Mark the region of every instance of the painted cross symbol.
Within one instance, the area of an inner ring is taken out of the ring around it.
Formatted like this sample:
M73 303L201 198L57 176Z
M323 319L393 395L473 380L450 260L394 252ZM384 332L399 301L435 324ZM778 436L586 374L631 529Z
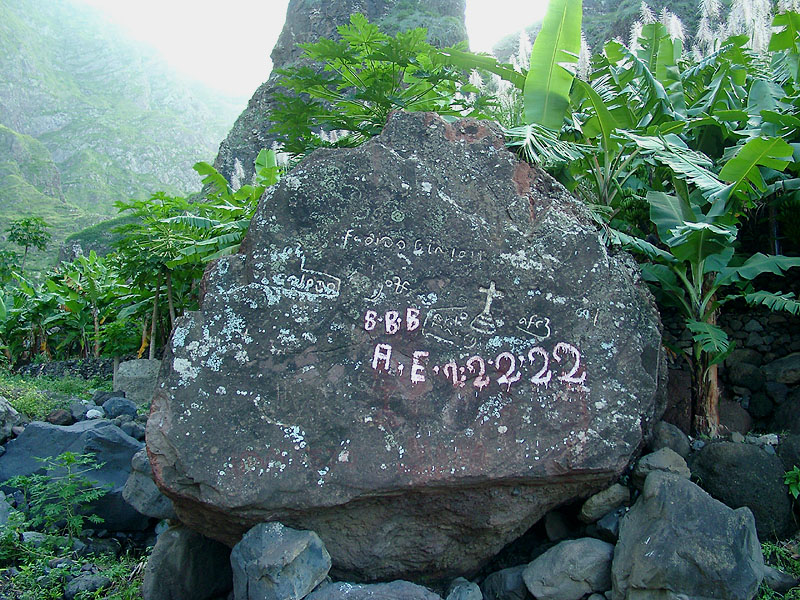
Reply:
M497 290L495 282L491 280L489 288L480 287L479 292L487 294L486 303L484 308L482 314L487 316L490 315L491 308L494 298L501 299L505 297L501 290Z

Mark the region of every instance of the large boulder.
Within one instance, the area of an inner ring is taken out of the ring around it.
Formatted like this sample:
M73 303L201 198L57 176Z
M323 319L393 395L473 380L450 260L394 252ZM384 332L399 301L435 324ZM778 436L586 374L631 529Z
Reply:
M657 390L663 370L658 313L628 256L610 254L582 204L542 171L516 160L497 131L485 122L465 120L450 124L432 113L393 113L382 135L355 149L316 151L269 192L259 205L239 255L221 259L206 270L202 308L176 322L146 430L156 483L172 500L181 521L233 546L254 523L273 520L319 533L332 557L335 576L354 580L446 578L472 572L556 506L603 489L624 470L663 411Z
M5 453L0 458L0 483L16 475L28 475L39 472L55 476L60 474L36 458L54 458L67 451L79 454L93 454L100 468L86 473L85 477L108 489L106 494L91 504L90 512L103 518L103 528L114 531L143 530L149 525L149 519L138 512L124 500L122 492L131 470L131 459L136 452L143 448L143 444L127 435L118 427L106 420L91 420L64 427L42 422L34 422L28 425L19 436L7 444Z
M754 515L759 538L763 540L782 539L792 534L796 529L793 517L791 500L784 482L784 468L781 459L773 453L769 453L756 444L725 442L709 443L691 458L692 476L698 480L700 486L715 498L733 508L748 507Z
M768 381L781 383L789 385L800 383L800 351L775 360L763 366L763 371L765 376Z
M0 396L0 445L12 436L12 428L22 423L22 417L5 397Z
M654 599L677 600L684 597L694 600L752 600L762 579L764 564L752 514L748 508L732 509L715 500L693 483L677 475L655 471L647 477L642 495L622 520L612 565L612 600Z

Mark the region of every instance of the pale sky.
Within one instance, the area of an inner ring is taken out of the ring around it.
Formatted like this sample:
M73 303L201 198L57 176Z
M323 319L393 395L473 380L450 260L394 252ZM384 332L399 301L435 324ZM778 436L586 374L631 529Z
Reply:
M200 0L72 0L96 7L112 21L127 30L133 38L144 42L158 50L176 71L231 95L248 98L267 77L271 68L269 56L283 25L288 0ZM506 35L519 30L542 18L548 0L467 0L466 21L471 48L476 51L489 51L494 43Z

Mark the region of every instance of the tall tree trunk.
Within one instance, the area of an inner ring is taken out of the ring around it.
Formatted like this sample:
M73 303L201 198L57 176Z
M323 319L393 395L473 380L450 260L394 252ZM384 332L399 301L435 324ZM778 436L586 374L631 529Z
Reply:
M173 293L172 283L171 276L171 271L168 269L166 272L166 279L167 295L169 312L170 322L170 332L174 327L176 318L174 306Z
M159 310L159 300L161 285L161 278L162 274L160 269L157 276L157 282L154 299L151 326L149 356L151 360L155 358L155 348L157 336Z
M141 358L148 343L148 334L147 336L149 319L146 317L144 317L142 325L141 344L137 354L137 358Z

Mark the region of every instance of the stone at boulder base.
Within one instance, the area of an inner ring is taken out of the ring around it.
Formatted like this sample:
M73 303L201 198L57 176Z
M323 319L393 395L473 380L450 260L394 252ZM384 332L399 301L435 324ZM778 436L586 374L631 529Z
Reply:
M690 445L687 435L676 426L665 421L661 421L655 425L653 432L653 437L649 445L651 451L656 451L666 447L671 449L685 459L690 455Z
M304 600L442 600L440 596L421 586L405 581L394 581L389 583L371 584L354 584L342 582L333 583L324 586L307 596Z
M113 386L114 391L125 391L125 397L136 403L146 404L151 401L160 367L160 360L139 359L121 362L114 377Z
M27 426L20 436L8 443L6 453L0 457L0 483L16 475L29 475L36 472L45 472L53 476L58 473L46 471L36 458L54 458L66 451L82 454L93 453L97 463L102 463L101 467L86 474L87 478L96 481L98 485L107 487L109 491L91 504L91 512L103 518L103 528L114 531L142 530L148 526L149 519L136 511L122 498L122 491L131 469L131 458L144 445L123 432L110 422L102 420L81 421L66 427L40 422L34 422Z
M325 580L331 565L330 555L315 532L296 530L284 527L280 522L258 524L248 531L232 550L230 560L232 565L235 600L279 600L304 598Z
M796 531L792 510L791 500L784 482L784 467L779 457L766 451L755 444L747 443L741 444L722 441L708 444L691 459L692 474L698 481L700 486L715 498L733 508L748 507L754 515L759 538L763 541L786 538Z
M633 484L640 489L643 485L646 478L651 472L658 471L672 473L688 479L691 477L691 472L684 458L669 448L665 447L653 453L642 456L633 471L631 479Z
M523 572L523 579L530 593L538 600L579 600L588 594L595 592L604 592L611 589L611 565L614 552L614 545L594 538L582 538L561 542L529 563Z
M210 600L226 594L232 587L232 574L230 562L230 550L221 543L211 540L183 526L174 526L159 536L147 563L142 586L142 593L144 600Z
M764 563L752 513L746 508L732 509L714 499L689 480L676 475L655 471L647 477L642 494L623 519L612 565L613 600L626 600L630 598L690 598L694 600L752 600L761 582Z
M46 418L47 422L54 425L67 426L72 424L74 420L70 412L64 409L55 409L49 413Z
M585 523L592 523L597 521L609 512L614 510L622 505L630 503L630 492L629 488L617 483L585 500L578 516L579 520Z
M518 161L493 125L470 119L447 123L435 114L398 112L391 115L382 134L356 148L316 150L262 198L239 254L217 260L205 271L201 309L177 320L166 354L146 431L156 484L170 497L182 522L232 546L257 522L277 520L293 528L316 531L332 555L334 576L340 579L441 581L472 573L554 507L601 490L622 473L664 410L658 392L663 366L658 313L630 256L609 252L584 206L542 171Z
M445 600L483 600L483 596L478 585L463 578L459 577L454 580L450 586Z
M480 586L485 600L525 600L529 598L529 594L528 589L523 578L523 574L528 565L520 565L520 566L503 569L487 576Z
M159 491L152 479L152 469L144 447L133 455L131 462L131 472L123 489L123 498L135 509L140 513L149 517L161 520L166 519L176 520L177 516L174 511L171 501Z

